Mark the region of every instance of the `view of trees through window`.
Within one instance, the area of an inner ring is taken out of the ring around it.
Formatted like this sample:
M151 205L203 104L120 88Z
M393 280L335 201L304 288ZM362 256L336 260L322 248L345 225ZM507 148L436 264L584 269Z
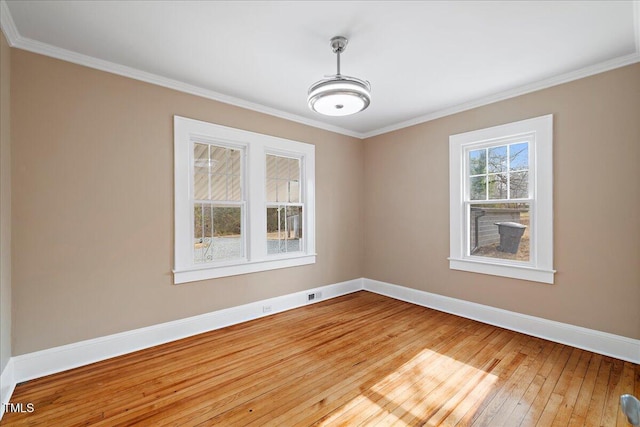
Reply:
M301 251L300 242L302 235L302 206L279 206L277 207L267 207L267 249L268 253L293 252Z
M469 255L515 260L528 262L530 258L530 210L531 204L529 182L529 143L525 141L502 145L497 145L468 151L468 196L467 200L469 224L468 231Z

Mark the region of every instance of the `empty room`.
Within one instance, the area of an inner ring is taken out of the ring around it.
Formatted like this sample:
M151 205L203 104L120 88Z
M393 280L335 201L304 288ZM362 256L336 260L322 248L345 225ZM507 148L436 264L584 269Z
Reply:
M0 426L310 426L627 426L640 423L640 1L56 1L0 0Z

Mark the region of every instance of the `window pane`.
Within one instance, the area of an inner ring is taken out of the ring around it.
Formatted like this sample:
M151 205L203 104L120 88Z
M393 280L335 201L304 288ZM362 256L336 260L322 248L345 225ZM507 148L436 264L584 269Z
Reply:
M241 229L241 220L242 216L241 207L231 206L220 206L205 204L195 205L194 214L194 263L200 263L238 258L243 257Z
M202 211L203 215L202 224L201 236L207 238L211 238L212 236L213 225L212 214L212 205L202 205Z
M272 155L266 155L266 169L267 179L266 188L267 202L297 203L300 202L300 160L298 159Z
M282 175L283 165L282 158L279 156L271 156L274 158L274 162L275 166L273 176L275 178L280 178Z
M289 169L288 178L289 181L288 186L288 201L294 203L300 202L299 188L300 170L300 159L289 159L288 164Z
M288 202L288 181L279 180L277 181L276 182L277 192L277 196L276 201L279 202Z
M302 227L302 207L298 206L281 206L277 207L267 207L267 253L272 254L301 251Z
M510 145L510 170L512 171L529 169L528 142L527 142Z
M527 170L522 172L514 172L510 174L510 198L529 198L528 187L528 174Z
M288 180L293 178L293 176L297 174L296 169L297 171L298 165L298 160L290 158L281 158L281 164L282 170L281 168L280 178Z
M228 178L229 182L229 192L227 200L232 201L242 201L241 192L241 180L240 176L233 175Z
M211 234L212 226L211 205L197 204L194 207L194 263L200 263L212 261L211 246Z
M301 246L300 244L302 236L302 207L298 206L288 206L286 209L286 250L288 252L296 252L301 250Z
M238 201L242 201L241 178L241 154L240 150L205 144L194 143L194 198L197 200Z
M493 147L488 149L488 173L492 173L505 172L507 169L507 146L502 146L498 147Z
M266 177L269 178L277 178L276 171L276 156L270 155L266 155Z
M489 189L489 200L500 199L506 199L508 195L507 192L507 174L498 174L494 175L489 175L489 181L488 185Z
M209 172L208 146L204 144L194 144L194 172L197 174L202 174L207 175Z
M210 200L222 201L227 200L227 181L225 175L212 175L210 181L210 189L211 193Z
M479 150L469 151L469 161L470 175L478 175L486 173L486 149Z
M284 244L284 234L285 230L284 223L285 218L284 211L284 207L267 207L267 254L275 254L286 251L286 248Z
M277 184L275 180L273 179L267 179L266 186L266 201L269 202L276 202L277 200Z
M240 168L241 162L241 151L232 149L228 151L228 159L227 168L228 174L227 178L228 188L227 200L234 201L241 201L241 172Z
M210 173L215 174L224 175L226 172L227 148L221 147L210 145L210 166L211 168Z
M240 176L240 168L241 154L239 150L234 149L230 149L229 152L229 160L228 158L230 168L229 173L234 176Z
M203 205L198 204L194 206L194 238L197 239L203 237Z
M202 173L196 170L194 176L194 199L199 200L205 200L209 198L209 192L208 194L209 184L209 177L208 172Z
M292 203L299 203L300 201L300 189L299 182L297 181L290 181L290 186L289 190L290 196L290 200L288 200Z
M474 177L470 178L470 200L486 200L486 176L480 176L478 177Z
M209 171L209 160L208 145L204 144L196 144L194 146L194 199L201 200L208 199Z
M213 206L213 237L239 237L241 232L241 208L233 206Z
M289 177L287 177L291 180L299 181L300 177L300 160L298 159L289 159Z
M471 204L468 231L469 255L476 256L505 259L526 262L530 261L530 223L529 219L530 207L528 203L500 203L496 204Z

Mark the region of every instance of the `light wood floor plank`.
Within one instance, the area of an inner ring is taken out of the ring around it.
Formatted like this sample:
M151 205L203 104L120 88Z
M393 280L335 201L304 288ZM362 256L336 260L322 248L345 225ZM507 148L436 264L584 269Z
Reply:
M554 354L550 359L550 363L544 366L540 373L544 380L541 387L538 392L525 416L521 422L521 425L536 425L543 413L560 376L565 366L569 359L573 349L571 347L560 345L555 345Z
M588 409L589 403L592 397L599 368L602 360L602 356L597 354L593 354L590 359L588 368L578 395L576 399L576 403L574 407L573 412L569 421L569 426L574 426L576 427L585 425L586 421L586 416Z
M18 385L11 402L35 404L35 413L6 413L0 426L207 426L214 425L297 426L408 425L477 426L626 425L618 404L620 393L640 394L640 367L635 365L363 291L162 345Z
M619 392L623 395L622 390L632 390L634 387L634 365L628 362L624 362L622 378L620 384ZM617 416L616 427L626 427L629 425L627 420L619 408L617 412Z
M568 385L563 395L563 401L559 410L556 415L553 422L553 426L564 426L568 425L574 409L574 405L586 374L589 361L593 353L583 351L577 366L571 377Z
M622 379L622 375L624 368L624 362L613 358L613 362L611 374L607 387L604 410L601 421L601 425L606 426L615 426L617 422L618 414L621 414L619 407L619 396L623 394Z
M360 395L360 407L342 408L342 415L335 420L338 424L353 425L364 423L371 425L382 422L385 413L391 414L398 413L411 413L419 402L414 397L429 393L434 393L438 385L443 383L444 379L433 373L438 372L446 372L454 364L459 364L460 368L454 375L472 374L472 364L488 360L487 365L495 362L489 357L500 345L504 346L509 341L510 337L504 334L495 334L487 327L481 335L474 335L464 342L468 344L474 343L480 347L482 342L486 342L485 348L479 349L477 360L460 360L466 356L466 349L464 345L453 347L447 351L445 357L435 354L430 363L420 363L412 371L406 372L399 370ZM392 415L392 419L401 419L396 415ZM433 369L424 370L425 366L433 367ZM493 334L492 338L489 334Z
M534 382L539 372L543 367L545 362L550 356L555 344L539 340L531 339L532 349L527 355L527 358L514 374L509 378L508 385L504 390L504 395L503 402L495 412L495 414L485 425L519 425L523 416L527 412L523 409L530 406L533 396L532 394L530 402L525 395L527 391ZM519 416L513 413L520 407L525 412Z
M265 371L266 376L264 382L256 384L255 376L250 377L242 394L235 394L233 404L229 405L216 407L215 411L219 414L219 419L228 419L233 416L229 411L235 411L238 417L246 416L253 418L258 417L266 410L255 405L255 400L263 398L277 392L286 393L293 389L287 385L305 380L313 390L315 383L325 381L327 375L337 375L341 366L344 370L353 371L354 358L360 357L358 347L349 347L345 350L344 341L352 339L351 334L358 330L357 326L351 333L332 339L330 343L324 344L319 351L299 356L299 367L285 360L282 361L282 370L276 368ZM368 334L359 335L361 348L378 348L384 352L387 339L375 331L368 331ZM389 316L390 308L386 309L386 319L390 324L388 334L400 333L406 326L406 317L400 305L396 316ZM213 415L205 413L193 418L188 419L190 423L205 421ZM323 369L323 364L318 362L319 357L330 361L333 369L329 370ZM362 318L362 322L367 322L376 318ZM238 384L234 383L231 388L238 390ZM210 399L203 402L211 407ZM280 400L285 404L290 400ZM164 414L159 413L160 420ZM242 372L238 372L238 376L242 376Z
M611 358L603 357L601 361L593 391L587 412L586 419L586 424L592 426L599 426L602 418L607 389L609 382L613 363Z

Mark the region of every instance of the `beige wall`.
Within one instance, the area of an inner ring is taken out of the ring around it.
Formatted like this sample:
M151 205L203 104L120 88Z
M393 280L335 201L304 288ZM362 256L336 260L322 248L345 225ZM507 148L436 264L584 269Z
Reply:
M362 141L250 111L19 50L11 50L11 106L13 274L13 356L168 321L362 276L634 338L640 338L640 220L640 180L637 173L640 156L640 64L634 65ZM172 118L173 114L316 144L318 263L314 265L172 286L173 242L173 159ZM555 114L555 245L556 285L548 285L448 270L448 135L550 113ZM6 76L3 46L3 86Z
M315 287L362 277L363 213L363 141L72 64L19 50L12 50L13 207L14 355L20 354L182 318ZM317 261L315 265L178 285L172 285L173 244L173 114L314 144L316 148Z
M640 337L640 63L436 120L369 139L365 144L365 277L540 317L634 338ZM449 135L543 115L554 113L554 247L556 276L554 285L448 270L449 236L448 139Z
M12 308L11 285L11 182L10 111L10 49L4 35L0 31L0 372L4 369L11 356L11 314Z

